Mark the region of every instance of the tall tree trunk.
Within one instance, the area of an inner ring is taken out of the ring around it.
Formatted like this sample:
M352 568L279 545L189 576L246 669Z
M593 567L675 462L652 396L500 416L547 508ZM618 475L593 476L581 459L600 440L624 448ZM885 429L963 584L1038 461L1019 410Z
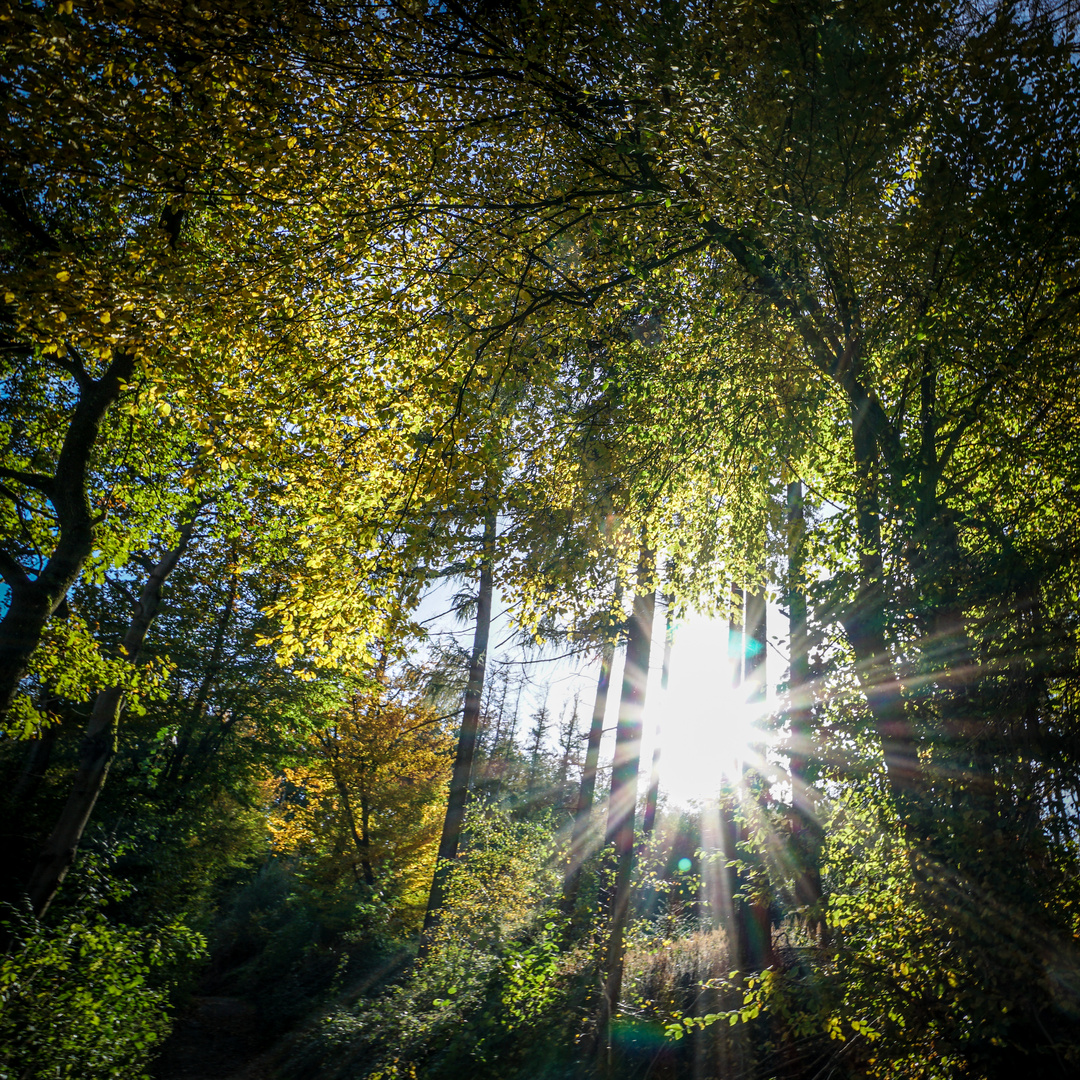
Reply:
M569 863L564 883L563 909L568 912L572 910L580 883L581 870L593 847L591 824L596 782L616 641L613 636L604 641L596 695L591 720L570 846ZM614 608L619 611L622 601L622 582L616 581L614 600Z
M788 563L787 599L789 618L789 693L787 719L790 732L789 766L792 786L794 891L797 906L811 909L821 898L820 874L811 850L819 832L814 801L808 778L808 767L812 722L811 717L808 620L803 561L805 522L802 483L796 479L787 485ZM824 930L823 924L818 924L819 932Z
M225 641L229 625L234 615L238 588L238 577L230 572L225 604L216 626L211 655L171 757L163 779L163 784L182 783L180 775L189 751L191 740L208 701L211 689L221 670ZM228 573L227 562L224 571Z
M63 722L55 716L40 729L39 735L24 744L26 755L22 767L5 794L0 819L0 863L6 872L0 876L0 901L18 905L22 897L29 870L27 862L35 856L40 838L32 833L32 816L27 812L47 774L61 727ZM43 712L50 712L60 704L54 700L38 707ZM4 946L0 939L0 952Z
M764 586L759 586L746 592L745 677L747 689L746 701L762 709L767 699L767 601ZM758 867L751 880L753 887L752 895L748 905L740 970L759 971L772 965L774 961L770 917L771 897L764 868ZM743 777L743 794L748 814L752 807L750 783L752 769L744 764ZM740 826L740 841L745 844L750 838L746 824Z
M721 858L718 888L719 910L718 914L725 931L729 952L734 966L742 969L746 935L745 930L746 915L743 903L735 898L739 888L738 875L733 864L739 857L737 845L739 835L736 817L736 794L739 778L735 775L734 762L732 775L722 774L718 805L720 854ZM739 690L743 682L746 649L743 616L746 596L740 587L732 590L732 616L729 622L728 656L732 666L731 684L734 689Z
M732 764L733 774L723 778L717 806L720 861L716 891L719 902L719 920L724 928L729 966L745 972L748 967L749 915L745 901L736 898L741 883L734 863L741 858L738 845L741 836L738 818L738 795L741 781ZM715 1055L717 1074L722 1077L750 1076L751 1055L745 1024L731 1026L717 1025L712 1049ZM744 616L748 600L742 587L732 590L732 616L729 623L728 659L732 666L731 679L735 701L739 699L747 668L747 621ZM717 1005L728 1010L741 1004L742 990L727 991Z
M607 839L614 844L615 880L609 907L609 928L598 1030L598 1046L609 1071L613 1067L610 1028L619 1003L623 973L625 932L629 921L630 891L634 857L634 834L643 715L647 685L655 604L655 588L650 584L654 574L654 556L643 537L639 558L636 593L628 636L608 811Z
M447 809L438 851L438 860L429 897L421 940L420 958L427 956L432 946L434 933L445 901L450 869L457 858L466 809L472 765L475 754L489 643L493 587L494 552L496 537L496 513L493 507L486 514L478 593L477 618L464 703L462 721L452 773Z
M367 814L364 810L365 801L361 793L361 808L363 820L362 830L358 828L347 785L342 774L336 751L331 744L330 738L324 736L322 741L330 762L330 769L346 820L362 873L355 875L359 880L360 876L368 887L374 887L375 879L370 857L370 842L367 826Z
M928 348L923 348L920 387L919 483L914 487L916 499L914 543L906 545L920 603L922 674L937 683L934 698L938 739L949 741L948 759L939 758L939 768L964 808L956 808L957 815L974 816L992 833L1002 827L995 801L995 772L988 734L1000 709L977 693L979 670L975 647L968 633L965 619L964 558L956 518L941 501L942 466L938 446L937 370ZM1013 803L1011 792L1005 798ZM927 821L928 831L935 825Z
M45 725L38 736L30 741L28 754L18 778L8 795L7 800L12 815L20 813L25 805L30 803L46 775L61 724L59 720L55 720Z
M645 841L651 836L654 830L657 810L660 770L661 748L661 725L658 719L655 731L655 742L652 755L650 777L643 814L642 831ZM666 695L669 679L670 661L673 644L674 627L672 608L672 599L669 595L665 600L665 633L661 680L661 693Z
M44 493L53 505L56 516L56 543L46 564L32 580L11 553L0 549L0 574L10 588L10 605L0 622L0 725L6 720L35 648L39 645L46 625L66 597L93 550L96 520L87 494L89 472L101 422L134 372L135 355L120 351L100 378L93 381L80 366L75 377L81 392L69 424L52 477L25 474L15 477Z
M360 839L362 851L361 858L361 864L365 883L373 888L375 884L375 878L371 854L372 845L370 824L371 814L371 808L369 794L364 784L360 791Z
M115 685L97 694L80 748L78 766L68 799L50 836L40 854L31 875L27 890L34 913L40 918L46 912L76 857L78 848L116 752L117 724L124 705L125 690ZM189 543L195 523L194 513L181 530L177 546L165 554L151 572L141 592L122 644L123 653L131 663L135 662L159 608L163 586Z

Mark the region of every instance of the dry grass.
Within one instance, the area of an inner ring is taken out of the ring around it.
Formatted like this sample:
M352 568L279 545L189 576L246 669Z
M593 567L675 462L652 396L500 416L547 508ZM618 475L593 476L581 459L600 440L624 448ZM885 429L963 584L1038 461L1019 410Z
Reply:
M628 1010L647 1014L649 1018L664 1021L694 1010L704 982L726 975L732 968L726 936L721 929L698 931L670 938L648 940L631 945L627 952L624 970L623 995Z

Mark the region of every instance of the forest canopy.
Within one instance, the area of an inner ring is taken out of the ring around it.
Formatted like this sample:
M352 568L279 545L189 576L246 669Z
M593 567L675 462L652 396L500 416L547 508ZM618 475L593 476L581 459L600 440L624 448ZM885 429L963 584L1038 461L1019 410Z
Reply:
M922 1078L1073 1077L1080 1068L1080 430L1073 393L1080 382L1080 8L1071 0L734 0L217 3L66 2L0 8L0 443L0 853L0 1077L311 1078ZM689 740L708 782L690 802L664 767Z

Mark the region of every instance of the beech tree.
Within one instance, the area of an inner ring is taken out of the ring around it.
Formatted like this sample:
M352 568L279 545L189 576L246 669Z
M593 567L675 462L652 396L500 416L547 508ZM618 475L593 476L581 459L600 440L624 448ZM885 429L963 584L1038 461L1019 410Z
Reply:
M120 703L154 687L166 667L153 635L191 621L200 646L169 689L145 782L181 812L219 746L244 754L244 792L262 750L236 740L240 700L263 702L275 829L311 814L294 846L363 890L380 881L361 778L385 731L344 715L291 745L304 685L377 672L379 642L404 650L413 605L436 575L469 579L479 612L430 914L460 902L441 875L491 883L513 862L515 921L428 959L392 999L413 1042L391 1064L376 1009L357 1022L380 1070L450 1069L466 1038L431 1049L456 1016L477 1019L469 1062L505 1060L506 1032L560 1030L584 1016L602 1046L616 1027L633 885L640 716L629 683L610 793L618 871L604 947L580 963L562 944L593 942L585 903L563 905L586 924L579 935L520 914L552 893L537 824L474 802L475 840L462 845L496 587L523 633L587 652L625 618L613 586L635 577L640 535L665 565L672 604L733 615L732 583L747 596L745 635L763 648L765 591L780 581L792 628L786 730L790 806L778 806L779 753L759 762L756 797L725 801L721 840L728 940L710 995L737 1008L702 1014L641 1006L672 1039L716 1024L739 1025L728 1055L764 1076L847 1069L850 1076L1072 1075L1080 1052L1075 1034L1077 595L1076 346L1080 103L1073 5L869 0L756 1L450 4L242 6L211 13L180 7L14 8L6 22L0 252L4 268L0 571L11 595L0 625L0 712L11 737L36 736L15 801L59 800L62 772L48 766L49 729L83 702L100 702L94 734L115 732ZM209 495L227 495L241 525L224 537L194 535L168 578L156 627L130 625L124 603L93 625L108 588L131 587L136 555L176 551L187 516ZM597 772L600 729L594 716L565 893L573 898ZM816 923L798 955L771 948L771 922L797 909ZM630 668L640 667L655 580L637 580ZM204 579L170 610L169 588L190 581L188 559L227 539ZM88 753L72 818L82 822L109 755ZM37 892L44 908L80 829L66 826ZM222 685L221 667L258 673L250 693ZM321 813L333 826L326 848L313 839Z

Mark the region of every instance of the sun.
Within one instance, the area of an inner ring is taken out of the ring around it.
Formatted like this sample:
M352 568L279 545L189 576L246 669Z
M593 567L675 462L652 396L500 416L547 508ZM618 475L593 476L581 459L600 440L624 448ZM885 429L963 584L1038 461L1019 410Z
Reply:
M660 788L673 806L715 798L725 776L731 780L741 775L743 762L753 758L751 744L761 741L761 731L756 725L771 704L746 702L746 688L733 686L733 664L729 657L728 629L727 622L692 613L677 625L671 657L667 691L661 689L659 668L651 669L646 703L642 763L647 770L658 731L661 749ZM658 641L653 655L663 651Z

